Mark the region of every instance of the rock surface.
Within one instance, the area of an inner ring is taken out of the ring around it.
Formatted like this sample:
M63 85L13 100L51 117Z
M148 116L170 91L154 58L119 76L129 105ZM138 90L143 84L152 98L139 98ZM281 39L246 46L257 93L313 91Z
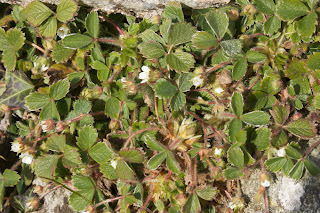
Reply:
M137 17L150 18L155 15L160 15L163 11L164 7L168 4L168 2L173 0L81 0L79 5L84 5L110 13L120 13L129 15L133 15ZM198 9L212 7L217 7L226 4L230 2L230 0L175 0L189 7ZM0 2L11 4L27 5L34 0L0 0ZM58 4L60 0L41 0L42 2L50 4Z

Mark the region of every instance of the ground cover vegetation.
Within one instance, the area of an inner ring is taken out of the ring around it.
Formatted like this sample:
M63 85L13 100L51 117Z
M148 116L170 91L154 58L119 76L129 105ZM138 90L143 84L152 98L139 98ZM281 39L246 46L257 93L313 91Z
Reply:
M266 188L272 184L271 173L280 171L285 175L297 181L307 172L317 176L320 171L308 157L311 152L320 142L307 146L307 140L316 136L318 131L320 100L320 40L318 22L318 0L239 0L221 8L191 9L174 2L167 5L161 16L144 19L116 14L107 14L81 7L73 0L61 0L58 6L47 5L35 0L25 8L15 5L2 7L0 23L1 78L0 91L1 116L12 115L9 126L1 131L2 145L11 144L7 152L15 152L17 156L11 167L0 172L0 208L13 208L21 212L33 211L41 205L42 194L63 186L72 192L69 201L74 211L91 212L211 212L240 211L247 205L241 197L239 179L248 177L254 169L261 169L260 180L257 189L257 202L264 197ZM32 187L32 182L37 177L51 184L46 187ZM1 163L8 161L3 153Z

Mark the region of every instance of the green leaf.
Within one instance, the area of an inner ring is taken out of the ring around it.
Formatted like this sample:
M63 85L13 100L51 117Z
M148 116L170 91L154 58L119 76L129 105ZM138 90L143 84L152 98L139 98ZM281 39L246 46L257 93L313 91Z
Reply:
M61 63L68 61L68 60L72 54L73 54L74 50L67 48L66 48L62 45L58 43L56 43L51 54L52 55L52 59L56 62Z
M3 175L4 183L5 187L12 187L17 184L20 178L20 176L16 171L12 171L8 169L5 169L4 173L3 171Z
M178 90L176 86L175 86L167 80L162 78L161 77L154 85L154 89L157 96L157 97L162 98L169 98L173 96L177 93Z
M314 127L310 124L308 120L304 119L300 119L295 121L294 121L290 123L286 126L286 129L291 133L297 136L299 136L303 138L309 138L314 137L315 133L315 127Z
M319 0L306 0L306 1L308 5L311 10L314 10Z
M251 142L254 143L259 151L262 151L266 149L270 146L271 134L271 130L269 128L265 127L259 127L255 132L255 134L251 134Z
M108 161L107 163L100 165L100 168L101 172L107 179L112 180L113 180L118 178L114 168Z
M12 48L17 51L21 48L24 44L25 39L24 34L21 30L21 29L16 28L12 28L7 31L7 40L11 47L9 48ZM1 50L4 47L0 47Z
M277 76L273 76L271 77L264 77L261 83L261 91L268 93L270 95L274 95L278 93L281 89L281 82Z
M198 48L209 50L209 49L216 48L219 44L215 37L211 34L207 32L203 31L199 32L198 32L193 35L192 42L193 46L197 47Z
M165 53L163 46L159 43L155 41L149 41L141 44L141 51L146 57L151 59L156 58L158 58L164 55L165 55L166 51Z
M265 34L271 35L278 31L278 30L281 26L281 20L276 16L271 16L264 24L264 30Z
M32 1L28 6L26 10L26 13L27 19L32 25L37 26L39 25L50 16L54 13L47 7L47 6L42 3L38 1Z
M26 108L25 103L25 97L31 92L33 88L33 84L23 72L19 70L17 70L12 72L8 72L9 76L8 74L9 79L7 79L7 83L5 92L4 92L0 98L0 104L5 104L8 106L15 107L19 107Z
M97 140L98 136L97 130L92 126L86 126L79 130L79 137L76 138L78 146L84 151L90 149Z
M268 167L266 168L272 172L276 172L280 170L285 164L286 162L286 158L284 157L279 157L275 158L272 158L266 161L265 164Z
M54 99L55 100L59 100L65 97L69 90L70 86L70 84L68 80L61 80L56 83L52 84L50 87L49 93L49 97Z
M265 60L266 58L267 57L263 54L257 51L251 50L250 50L246 52L246 57L248 61L248 62L253 63L257 63Z
M217 36L218 39L221 39L227 31L228 29L229 23L229 19L226 13L222 12L219 10L214 10L216 11L211 11L208 13L207 14L205 18L213 33Z
M231 107L234 113L237 117L240 117L243 113L243 105L244 105L243 101L243 97L241 93L237 92L235 92L232 97L231 100Z
M197 195L194 191L192 194L190 194L182 209L182 212L185 213L199 213L201 211L201 207L198 196Z
M306 63L306 67L312 70L320 69L320 52L314 52L313 55L311 55L308 59Z
M300 20L298 22L297 26L298 32L301 37L311 37L315 31L316 27L317 18L317 14L314 12L312 12L304 17Z
M74 187L78 189L78 191L74 192L70 195L69 202L72 207L75 211L80 211L90 204L95 192L95 186L93 182L89 177L85 177L77 175L73 175L75 176L72 176L72 183Z
M288 146L285 151L286 151L286 154L290 157L294 159L301 159L303 156L297 149L292 146Z
M168 36L168 44L171 45L177 45L185 43L191 41L193 36L196 32L196 30L191 24L184 22L180 22L182 23L177 23L171 26Z
M17 57L16 55L16 51L12 49L5 49L2 54L3 54L2 59L2 61L7 71L13 71L15 69L16 65L16 61Z
M3 209L3 206L2 205L5 192L5 186L4 181L1 180L2 178L2 174L0 173L0 211L4 210Z
M58 161L59 157L58 155L45 155L47 156L40 157L36 159L35 166L35 174L39 177L52 178L54 171L57 166Z
M111 118L116 119L118 118L118 116L120 109L121 104L119 100L118 99L114 97L109 97L111 98L107 99L105 106L105 113L111 117Z
M167 19L163 21L159 28L160 28L160 32L165 41L168 42L168 38L169 34L172 24L172 20L171 18L167 18Z
M57 19L54 17L50 17L49 19L41 24L38 29L39 29L39 34L44 37L47 38L51 38L55 36L57 31Z
M195 62L194 58L191 54L184 52L174 52L176 53L171 53L166 56L166 62L169 64L170 68L176 71L181 71L185 72L189 71L189 69L193 67Z
M299 180L302 176L304 168L304 165L302 160L300 160L300 162L299 160L291 170L289 173L289 175L292 179L297 180Z
M207 187L199 188L200 187L196 188L196 192L199 197L205 200L209 201L213 200L217 193L218 192L217 189L216 189L212 187Z
M72 19L78 8L77 7L77 3L73 0L61 0L58 5L57 10L57 19L62 22L66 22Z
M295 79L299 78L303 76L309 72L308 70L304 68L305 64L304 62L299 60L300 59L294 58L290 64L289 65L287 69L286 71L285 69L285 74L291 79Z
M248 124L250 124L256 126L266 125L270 123L270 116L266 112L260 111L254 111L247 113L243 115L242 115L240 119L244 122Z
M101 164L105 163L110 160L113 156L113 154L109 147L104 143L100 142L90 148L88 154L89 152L90 157L98 163Z
M138 149L132 149L128 150L120 150L119 153L118 153L121 158L127 162L132 163L142 163L144 160L144 155L142 151Z
M235 166L239 168L243 168L244 164L244 154L240 147L236 146L237 147L233 147L228 150L228 161L231 163Z
M277 7L277 11L276 12L280 17L282 19L286 21L291 21L295 19L308 13L308 7L304 5L301 1L297 0L279 0L276 6Z
M255 5L257 10L262 13L270 15L273 15L276 10L276 8L273 0L256 0L254 1L254 5Z
M312 101L312 106L316 108L316 109L320 109L320 93L316 94Z
M174 2L172 1L167 4L169 5L166 5L165 9L162 14L162 17L165 18L170 18L174 21L182 22L184 21L184 17L183 12L181 6L179 2Z
M176 159L174 154L170 151L167 151L167 155L166 164L168 168L169 169L173 172L175 173L179 173L180 172L180 168L179 164Z
M149 160L147 164L149 169L154 170L158 168L162 162L166 159L167 155L167 153L165 152L160 152L160 153L154 156Z
M5 30L1 27L0 28L0 50L2 50L9 49L10 47L9 42L8 42Z
M226 55L227 56L232 58L237 56L241 53L242 49L242 41L241 41L237 39L231 39L233 40L229 40L223 41L221 42L221 46L223 50Z
M235 80L239 80L246 74L248 65L247 62L248 61L244 58L239 59L235 64L234 67L232 74L232 78Z
M79 99L75 101L73 105L73 108L77 116L79 116L81 114L86 114L90 112L92 107L92 102L84 99Z
M231 167L229 167L223 171L223 175L226 179L231 180L244 176L244 174L242 170L242 169Z
M312 176L318 176L320 173L320 169L316 166L309 160L308 159L304 159L304 161L303 159L304 165L308 171Z
M68 34L61 42L62 45L68 48L75 49L77 49L85 47L91 44L93 41L92 37L82 34Z
M43 109L41 111L39 116L40 120L43 120L52 119L57 121L60 120L60 115L58 111L55 103L53 102L55 101L49 101L49 103L43 107Z
M89 13L85 21L88 32L93 38L98 38L100 30L99 20L98 13L96 12L93 12Z
M272 111L270 111L271 115L272 115L276 123L281 125L285 123L285 122L288 118L290 111L290 107L288 105L286 106L278 104L276 105L274 105Z
M190 89L193 85L192 78L193 78L193 74L191 73L181 73L179 80L179 90L182 92L186 92L190 90Z
M133 171L124 160L118 160L117 163L116 169L116 173L119 178L123 180L134 180L135 176Z
M66 145L65 148L64 153L62 158L62 162L63 166L70 169L74 168L79 167L82 163L80 155L79 150L69 145Z
M281 170L284 175L289 176L289 172L290 172L294 165L292 159L290 158L284 158L286 159L286 163L285 164L282 168Z
M145 30L142 34L141 32L140 36L141 37L143 42L154 41L164 45L165 43L164 39L152 30L150 29Z
M229 133L231 141L235 142L236 141L236 137L242 128L242 121L237 118L235 118L230 122L229 127Z
M154 137L151 133L147 132L142 135L142 139L147 146L152 150L157 151L163 151L167 150L166 146L157 141L155 135Z
M66 144L66 136L62 134L61 135L55 134L51 136L48 140L46 144L47 148L50 150L60 152L64 152Z
M272 145L277 148L278 148L286 144L288 139L286 134L285 131L281 130L278 134L274 135L272 139Z
M179 92L175 94L172 98L170 104L171 109L174 111L178 111L180 110L185 106L186 102L186 97L184 93L183 92Z

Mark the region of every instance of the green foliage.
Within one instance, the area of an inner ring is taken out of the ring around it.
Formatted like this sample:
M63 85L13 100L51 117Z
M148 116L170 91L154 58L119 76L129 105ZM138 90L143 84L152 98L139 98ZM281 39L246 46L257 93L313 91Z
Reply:
M156 16L151 19L139 19L131 16L113 15L78 7L77 0L61 0L56 9L38 1L31 2L26 8L14 6L11 14L0 19L0 40L1 62L6 71L0 73L0 116L11 114L11 125L0 134L13 141L11 149L22 159L10 170L0 171L0 205L1 210L6 187L16 187L19 196L14 198L20 211L28 211L19 197L36 177L71 190L70 204L75 211L89 211L91 207L98 211L141 212L145 210L156 212L202 212L229 211L225 203L226 198L223 188L228 180L238 180L260 166L254 162L263 162L268 172L280 172L297 181L305 174L319 175L320 171L309 156L311 152L320 142L308 146L304 141L316 137L320 104L320 65L319 30L316 26L318 17L318 1L310 0L239 0L234 4L221 8L187 9L188 15L184 16L184 9L178 2L169 2L161 16ZM232 195L237 195L232 186L228 191Z

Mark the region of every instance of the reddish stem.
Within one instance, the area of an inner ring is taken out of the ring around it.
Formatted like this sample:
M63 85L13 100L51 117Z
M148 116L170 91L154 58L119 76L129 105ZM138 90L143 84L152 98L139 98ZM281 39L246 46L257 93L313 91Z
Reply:
M203 129L204 135L204 148L207 148L207 135L208 137L207 132L206 126L202 119L194 113L187 111L187 113L195 117L200 123Z
M121 35L126 35L124 33L114 22L107 18L102 16L99 16L99 18L101 18L108 22L116 28Z
M224 62L213 67L207 70L206 73L207 75L216 70L232 62L230 59L229 61L225 62Z
M141 208L139 209L138 213L142 212L146 207L152 198L154 193L153 191L147 198L145 202Z
M126 148L130 142L135 136L147 131L157 130L161 130L161 128L157 127L150 127L148 128L142 129L133 133L133 134L129 136L129 137L126 141L123 147L124 148Z
M310 152L316 147L320 144L320 140L319 140L315 143L307 150L306 151L303 155L303 159L302 157L303 160L309 153Z
M255 86L259 79L259 72L261 65L262 64L258 64L257 70L257 74L255 82L249 87L246 89L250 90Z
M109 199L103 200L105 201L99 202L99 203L95 205L95 209L96 208L106 203L112 202L120 199L125 198L125 196L120 196L118 197Z

